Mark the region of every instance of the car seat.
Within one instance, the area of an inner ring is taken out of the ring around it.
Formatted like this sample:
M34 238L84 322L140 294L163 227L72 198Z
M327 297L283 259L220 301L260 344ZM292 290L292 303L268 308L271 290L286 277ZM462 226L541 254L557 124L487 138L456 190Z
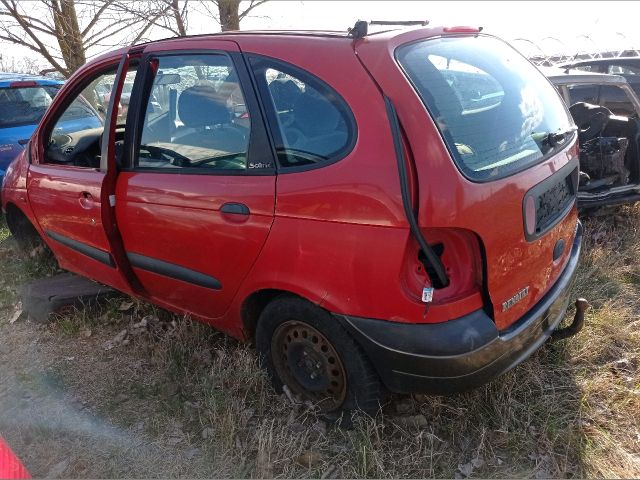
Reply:
M232 123L232 117L231 113L213 86L204 84L186 88L178 98L178 112L180 119L184 125L177 130L172 141L180 144L205 148L231 153L245 152L247 148L247 141L245 137Z
M277 78L270 83L269 83L268 87L277 111L283 111L292 110L295 104L295 103L302 93L301 89L293 80L284 78Z
M610 110L605 107L584 102L577 102L569 107L570 112L578 129L579 144L582 144L599 136L601 136L612 114Z
M346 144L348 135L346 127L338 109L326 99L310 92L305 92L300 94L293 106L294 124L299 133L293 132L296 139L291 138L291 130L285 129L285 135L291 147L322 156L327 157L339 150Z

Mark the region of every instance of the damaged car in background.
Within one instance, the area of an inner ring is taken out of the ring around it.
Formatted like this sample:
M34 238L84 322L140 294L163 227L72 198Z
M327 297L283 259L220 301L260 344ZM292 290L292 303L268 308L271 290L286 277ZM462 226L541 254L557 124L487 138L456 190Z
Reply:
M640 99L623 76L550 68L541 70L555 86L565 101L578 129L580 168L578 199L578 206L584 210L599 207L631 203L640 200Z

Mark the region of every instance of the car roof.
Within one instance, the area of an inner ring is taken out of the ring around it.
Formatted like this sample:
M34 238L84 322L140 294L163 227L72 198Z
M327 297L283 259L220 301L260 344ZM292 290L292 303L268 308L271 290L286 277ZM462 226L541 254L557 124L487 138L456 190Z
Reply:
M25 74L15 73L0 72L0 87L4 88L11 87L11 84L15 82L34 82L39 85L61 85L64 83L63 81L54 79L47 77L42 76Z
M623 77L619 75L606 74L600 73L588 72L580 70L565 69L554 67L539 67L539 70L550 80L556 84L574 84L578 83L591 84L628 84L627 80Z

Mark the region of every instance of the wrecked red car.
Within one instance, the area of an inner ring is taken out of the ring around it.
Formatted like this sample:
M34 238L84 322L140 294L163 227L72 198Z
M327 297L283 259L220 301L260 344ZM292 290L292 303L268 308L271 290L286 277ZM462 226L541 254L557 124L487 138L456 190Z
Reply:
M540 72L506 43L470 27L440 27L392 30L369 34L363 21L350 32L239 32L159 41L124 49L94 59L67 81L25 150L7 171L2 198L10 229L21 243L40 236L53 251L61 267L181 314L187 314L235 337L253 341L277 388L284 386L326 411L377 410L385 392L452 392L479 386L522 362L553 334L566 312L583 234L576 212L578 165L575 128L559 95ZM56 127L81 97L90 101L101 82L114 85L103 127L61 132ZM125 83L133 83L125 119L118 118L117 107ZM583 319L579 309L573 330Z

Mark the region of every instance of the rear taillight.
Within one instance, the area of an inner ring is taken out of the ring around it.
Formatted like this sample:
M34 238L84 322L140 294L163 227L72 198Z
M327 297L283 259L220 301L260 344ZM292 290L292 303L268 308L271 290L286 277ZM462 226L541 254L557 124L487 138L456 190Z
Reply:
M462 302L469 306L469 313L482 307L482 299L483 265L481 249L477 236L469 230L454 228L432 228L423 230L426 239L441 260L445 267L450 283L447 287L434 290L432 304L445 304L455 302ZM432 286L428 270L429 264L425 263L415 241L411 240L408 246L404 269L405 285L408 294L417 301L421 301L424 288Z

